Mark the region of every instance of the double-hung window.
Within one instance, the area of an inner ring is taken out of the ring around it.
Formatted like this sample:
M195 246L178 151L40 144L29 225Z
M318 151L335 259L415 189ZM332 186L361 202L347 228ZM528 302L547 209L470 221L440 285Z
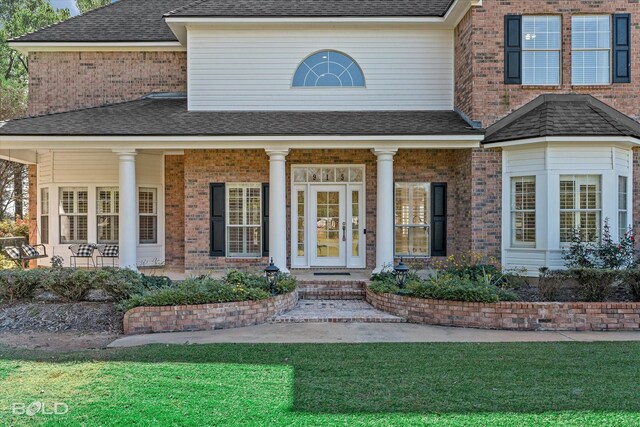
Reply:
M41 188L40 209L40 226L41 244L48 244L49 242L49 188Z
M607 15L572 16L572 85L606 85L611 83L611 45L612 41L611 24L611 16Z
M119 192L118 188L113 188L99 187L97 190L97 243L102 244L117 243L119 238Z
M535 246L536 240L536 183L534 175L527 177L516 177L512 178L511 187L511 214L512 236L512 244L514 247L523 246Z
M60 244L73 243L86 243L88 238L88 188L62 187L59 193L59 209L60 231Z
M570 244L574 235L578 233L583 241L596 241L600 238L602 203L601 177L596 175L583 175L579 176L560 176L560 244Z
M262 257L262 185L258 183L256 184L227 184L226 189L227 212L226 225L226 244L227 242L226 255L229 257Z
M628 178L624 176L618 176L618 219L619 239L623 239L628 231Z
M430 204L431 199L430 194L431 185L428 183L396 183L395 188L395 252L396 256L424 257L430 256L430 223L431 219Z
M522 84L527 85L560 85L561 43L561 16L522 16Z
M152 244L157 243L158 223L157 200L157 190L154 188L139 188L138 197L139 231L139 244Z

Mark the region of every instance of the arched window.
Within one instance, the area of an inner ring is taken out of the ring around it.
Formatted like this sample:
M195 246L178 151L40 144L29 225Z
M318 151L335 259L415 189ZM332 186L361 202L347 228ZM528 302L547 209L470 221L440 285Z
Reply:
M359 66L353 59L346 55L336 51L324 50L311 55L304 60L297 69L292 82L292 87L365 87L365 81L363 73Z

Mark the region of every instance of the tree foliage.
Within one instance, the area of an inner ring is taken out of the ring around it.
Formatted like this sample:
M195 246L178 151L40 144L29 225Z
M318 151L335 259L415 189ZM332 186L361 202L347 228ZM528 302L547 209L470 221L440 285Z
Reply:
M113 1L109 0L76 0L76 3L81 13L85 13L90 10L110 4Z

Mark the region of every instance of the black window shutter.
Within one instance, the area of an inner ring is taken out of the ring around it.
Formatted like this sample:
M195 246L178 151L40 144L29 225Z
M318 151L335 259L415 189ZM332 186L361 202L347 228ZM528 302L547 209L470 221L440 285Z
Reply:
M432 213L431 236L432 243L431 254L433 256L447 256L447 183L432 183L431 187L432 201Z
M262 253L263 257L269 257L269 184L265 183L262 186Z
M212 183L210 186L210 211L211 215L210 226L210 255L216 257L225 256L225 212L226 204L225 183Z
M630 14L613 14L613 83L631 83L631 35Z
M504 72L505 76L505 84L522 84L522 16L518 15L505 15L505 29L504 42L505 68Z

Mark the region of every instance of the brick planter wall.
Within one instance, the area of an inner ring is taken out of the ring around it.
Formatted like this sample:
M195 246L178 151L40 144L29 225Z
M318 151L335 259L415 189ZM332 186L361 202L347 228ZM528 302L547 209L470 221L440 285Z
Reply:
M555 331L600 331L615 330L640 331L640 303L538 303L522 302L476 303L422 299L390 294L376 294L367 289L366 300L377 309L402 317L413 323L489 329Z
M226 329L254 325L264 323L271 317L293 308L299 299L297 290L291 293L259 301L249 301L226 303L155 307L137 307L125 313L123 323L125 334L164 332L171 332Z

